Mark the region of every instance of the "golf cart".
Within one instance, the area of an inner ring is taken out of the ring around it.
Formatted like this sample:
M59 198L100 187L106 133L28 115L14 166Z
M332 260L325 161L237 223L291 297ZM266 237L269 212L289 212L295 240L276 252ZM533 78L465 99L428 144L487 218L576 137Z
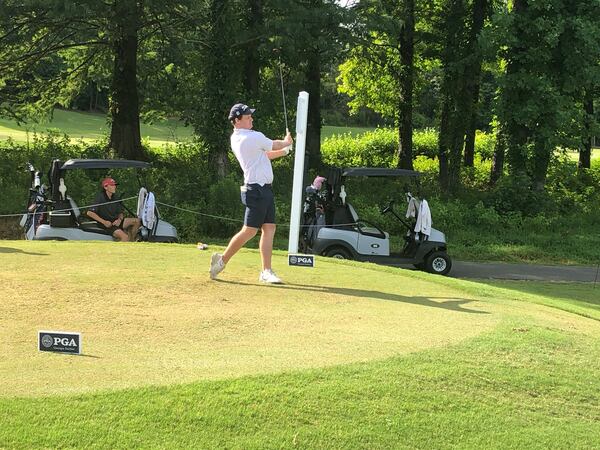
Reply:
M351 259L389 265L412 265L421 270L437 274L445 275L449 273L452 263L447 251L445 234L433 228L427 230L428 234L415 231L415 224L397 214L394 208L394 200L380 209L381 214L392 214L406 229L403 247L399 253L390 252L390 235L375 225L361 219L352 205L346 201L345 181L347 177L403 177L418 178L421 174L415 171L399 169L371 168L330 169L324 189L316 190L313 185L306 188L307 195L304 205L303 223L299 246L301 252L343 259ZM420 202L407 192L407 202ZM419 207L415 219L418 224Z
M131 160L105 159L71 159L65 162L53 160L48 174L49 186L42 185L40 172L34 169L32 165L28 164L32 182L29 195L28 208L21 221L27 239L40 240L99 240L110 241L115 240L108 231L84 214L70 195L66 195L67 189L67 175L75 169L88 170L99 169L103 171L121 169L146 169L150 167L150 163ZM139 191L137 212L133 212L123 205L130 215L142 218L142 224L137 239L152 242L178 242L177 230L170 224L161 219L152 193L141 187ZM143 184L138 176L139 186Z

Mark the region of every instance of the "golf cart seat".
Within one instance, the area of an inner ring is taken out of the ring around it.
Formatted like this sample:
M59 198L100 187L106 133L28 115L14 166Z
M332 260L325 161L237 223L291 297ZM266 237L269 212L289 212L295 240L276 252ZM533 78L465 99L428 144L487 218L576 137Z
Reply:
M49 212L49 222L52 227L59 228L69 228L77 226L79 222L80 210L74 201L70 196L66 196L66 200L61 199L54 203L53 210Z
M101 226L95 221L82 214L79 208L74 200L69 196L67 196L70 206L72 213L80 229L84 231L89 232L107 235L111 235L106 229Z
M97 222L93 220L82 216L80 218L79 225L80 229L86 232L96 233L99 234L110 235L109 231L104 228Z

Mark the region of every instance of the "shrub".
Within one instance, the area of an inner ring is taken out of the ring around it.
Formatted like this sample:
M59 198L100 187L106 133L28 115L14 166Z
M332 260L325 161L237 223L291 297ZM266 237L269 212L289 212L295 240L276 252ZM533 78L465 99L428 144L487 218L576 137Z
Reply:
M379 128L373 131L364 133L358 137L354 137L349 134L335 135L325 139L321 147L324 163L334 166L343 167L360 167L364 166L381 167L396 167L398 160L397 154L399 143L398 130L389 128ZM421 130L415 130L413 134L413 154L415 158L422 156L431 159L435 159L438 152L438 132L434 129L426 128ZM478 132L476 136L476 153L480 156L480 160L489 160L493 154L495 135Z
M413 134L413 153L415 157L422 156L432 159L434 159L438 153L438 133L435 129L428 128L420 131L416 130Z
M353 137L349 134L335 135L325 139L321 147L322 154L324 163L332 166L343 167L361 167L365 166L374 167L393 167L397 165L397 155L398 139L394 130L381 128L373 131L364 133L357 137Z
M481 160L485 161L487 160L491 160L493 155L496 139L496 135L493 133L486 133L477 129L475 139L475 154L480 156Z

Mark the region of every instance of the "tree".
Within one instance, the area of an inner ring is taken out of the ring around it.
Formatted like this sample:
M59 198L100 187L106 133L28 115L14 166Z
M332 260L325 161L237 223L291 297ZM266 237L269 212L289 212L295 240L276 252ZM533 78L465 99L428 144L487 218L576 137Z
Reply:
M579 149L579 169L590 169L592 141L594 136L600 134L600 129L597 113L594 108L594 99L600 91L600 43L598 39L600 28L597 17L600 12L600 4L594 0L582 0L574 4L565 4L565 9L569 14L564 18L565 24L557 48L557 59L563 63L560 78L561 92L570 99L571 105L568 115L572 119L567 122L574 125L564 133L575 138L570 142L564 142L570 147Z
M489 16L491 9L490 4L490 0L473 0L469 35L470 62L465 74L465 93L470 100L468 107L469 120L467 124L465 140L464 157L464 165L468 167L472 167L474 163L475 145L475 136L476 132L480 89L480 82L482 66L482 53L479 43L479 39L484 26L485 21Z
M399 131L398 166L407 169L413 169L412 140L413 125L412 121L414 81L415 77L414 56L415 22L415 0L406 0L402 2L386 1L361 1L357 7L358 18L354 28L356 44L347 61L340 66L339 91L348 94L352 99L349 105L354 113L362 106L366 106L388 118L393 119Z
M109 108L112 121L111 131L109 141L109 148L114 149L117 154L127 159L135 159L144 157L144 151L141 144L140 125L140 114L137 81L138 33L141 26L140 21L142 14L141 7L136 0L115 0L114 7L114 21L110 24L114 28L110 34L114 61Z
M144 158L139 131L139 115L140 107L138 79L139 48L160 31L173 28L182 23L182 12L188 0L166 3L155 0L113 0L109 2L98 2L94 0L30 0L26 2L17 0L6 0L0 4L0 93L4 99L0 108L0 114L11 115L23 120L50 112L57 105L68 106L84 86L88 85L90 71L99 74L98 66L108 68L111 88L109 109L111 125L110 147L120 156L128 158Z
M108 44L108 40L103 36L99 36L88 22L98 11L94 2L82 0L71 3L58 0L25 2L16 0L7 0L0 3L0 94L2 98L0 105L0 114L13 117L20 121L47 113L58 103L65 103L65 98L62 88L72 80L80 76L83 70ZM73 58L71 65L65 60L65 56L77 54L78 58ZM81 51L74 51L83 48L88 50L84 56ZM86 25L84 33L80 28Z
M559 123L559 116L564 106L555 80L559 69L553 56L563 24L560 14L560 0L555 0L552 8L538 0L515 0L505 22L505 33L501 36L506 45L502 55L506 62L506 73L502 82L499 118L506 131L507 141L507 160L511 174L518 176L525 175L531 180L532 187L538 190L543 189L547 168L556 142L555 138Z
M439 139L439 176L440 184L445 191L455 191L460 182L460 172L465 136L468 124L471 118L470 114L473 95L469 95L467 88L467 74L470 63L468 28L466 24L466 6L464 0L448 0L442 9L443 47L441 57L443 72L443 80L441 92L442 100Z
M309 102L306 144L307 167L317 170L321 168L322 162L320 148L322 120L321 113L321 102L322 80L325 72L338 61L346 40L345 31L341 24L346 21L347 11L342 8L333 0L300 0L288 1L274 0L270 3L272 8L267 25L272 32L272 41L279 51L278 56L286 67L293 67L302 75L293 80L298 89L307 91L310 95Z

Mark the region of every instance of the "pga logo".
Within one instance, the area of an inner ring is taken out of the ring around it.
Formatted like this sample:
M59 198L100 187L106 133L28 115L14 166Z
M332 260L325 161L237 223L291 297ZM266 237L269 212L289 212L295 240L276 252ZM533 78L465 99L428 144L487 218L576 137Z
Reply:
M41 341L42 345L46 348L50 348L53 344L53 339L50 335L46 334L44 336L43 334Z
M64 332L59 332L39 331L39 350L44 351L75 354L81 354L81 337L80 333Z
M289 265L294 266L314 267L314 255L289 255Z

